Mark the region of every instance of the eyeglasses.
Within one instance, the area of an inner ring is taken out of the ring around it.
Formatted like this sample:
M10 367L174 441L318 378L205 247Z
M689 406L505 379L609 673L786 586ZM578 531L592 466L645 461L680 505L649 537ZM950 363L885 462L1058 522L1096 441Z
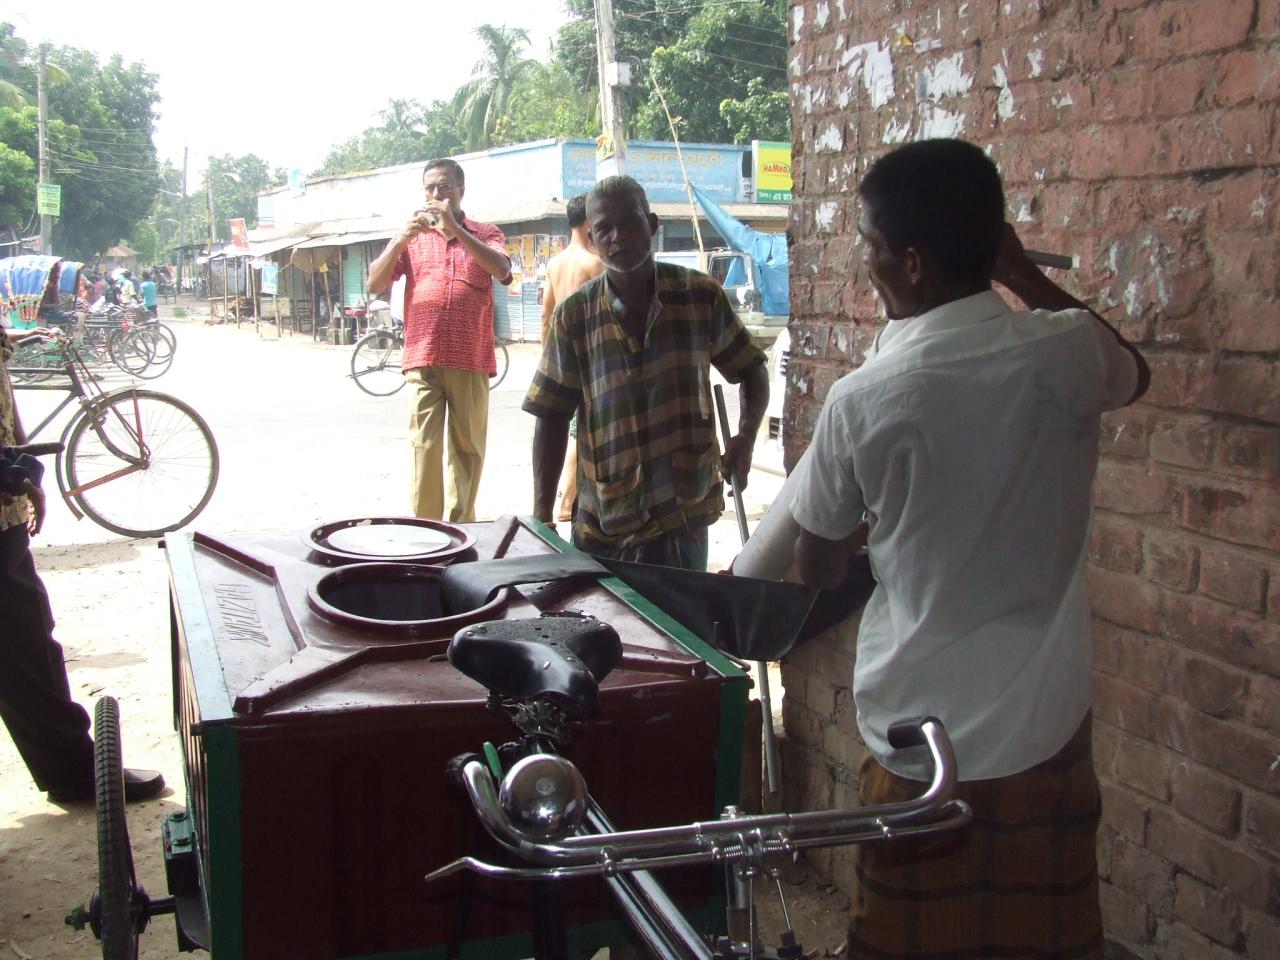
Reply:
M453 184L445 181L429 184L424 184L424 193L429 197L434 195L445 196L451 195L455 192L455 188Z

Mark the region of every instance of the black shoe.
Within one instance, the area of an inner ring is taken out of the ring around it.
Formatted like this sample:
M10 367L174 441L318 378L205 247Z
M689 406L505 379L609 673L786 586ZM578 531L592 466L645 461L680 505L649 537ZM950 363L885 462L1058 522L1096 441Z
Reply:
M125 768L124 773L124 786L125 798L127 802L137 802L153 798L162 792L165 788L165 781L160 771Z
M165 789L165 780L160 772L152 770L127 769L123 771L125 802L138 802L153 798ZM78 788L56 789L46 792L50 802L61 805L92 802L95 798L93 785L89 784Z

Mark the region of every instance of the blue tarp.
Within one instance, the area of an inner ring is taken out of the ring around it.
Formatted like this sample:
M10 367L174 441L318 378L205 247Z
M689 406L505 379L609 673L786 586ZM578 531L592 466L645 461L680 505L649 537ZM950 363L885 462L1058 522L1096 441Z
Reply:
M693 192L711 224L733 250L750 255L755 263L761 278L762 312L767 315L789 316L789 257L785 233L771 234L753 230L731 216L695 186ZM730 285L730 279L726 278L726 285Z
M75 295L76 291L76 283L79 275L84 266L83 262L63 261L59 281L59 293L66 295Z
M50 256L27 255L0 259L0 297L7 299L42 297L45 292L50 273L61 262L61 258Z

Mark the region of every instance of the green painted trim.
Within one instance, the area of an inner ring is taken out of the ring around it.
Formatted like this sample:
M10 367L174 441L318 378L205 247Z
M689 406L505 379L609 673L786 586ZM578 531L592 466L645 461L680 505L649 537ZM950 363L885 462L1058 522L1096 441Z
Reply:
M654 626L666 633L687 650L703 659L713 669L726 678L747 677L746 673L720 651L708 644L656 605L617 578L605 578L599 582L634 609ZM564 552L572 551L581 552L532 515L520 519L540 539Z
M234 715L231 700L224 683L221 662L217 651L212 623L203 601L203 595L195 563L194 546L190 533L169 533L164 539L172 585L171 600L178 608L178 621L182 627L195 688L193 692L202 724L232 719Z
M233 726L205 727L202 736L206 764L207 838L208 860L203 876L206 901L210 923L210 955L222 960L240 960L244 955L241 811L239 749L239 733Z

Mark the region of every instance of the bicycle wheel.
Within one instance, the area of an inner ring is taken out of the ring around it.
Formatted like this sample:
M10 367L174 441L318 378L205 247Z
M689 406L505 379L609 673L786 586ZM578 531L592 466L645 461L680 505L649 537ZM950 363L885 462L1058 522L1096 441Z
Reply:
M57 345L46 340L29 340L15 347L13 355L9 363L10 368L26 368L26 371L12 370L12 379L18 383L35 383L45 381L57 372L62 363L61 352Z
M495 351L496 373L489 379L489 391L493 390L504 380L509 368L510 359L507 345L505 341L496 337L494 343Z
M359 388L370 395L379 396L389 396L399 391L405 384L401 367L403 341L391 331L375 330L362 337L354 349L351 360L351 376Z
M95 709L94 744L95 798L99 868L97 900L98 934L105 960L126 960L137 957L138 935L133 906L136 879L127 825L118 705L114 698L105 696L98 700Z
M144 389L131 389L106 397L79 417L69 436L65 458L69 494L83 513L102 527L129 537L154 537L188 524L208 504L217 483L220 464L216 443L208 425L193 408L171 396Z
M155 379L167 372L172 364L176 346L176 337L168 328L158 324L153 324L137 328L132 335L146 345L146 350L149 360L135 375L144 379Z
M151 342L140 334L140 330L135 329L125 332L114 332L108 342L109 356L118 368L132 376L142 376L152 362L153 355Z

